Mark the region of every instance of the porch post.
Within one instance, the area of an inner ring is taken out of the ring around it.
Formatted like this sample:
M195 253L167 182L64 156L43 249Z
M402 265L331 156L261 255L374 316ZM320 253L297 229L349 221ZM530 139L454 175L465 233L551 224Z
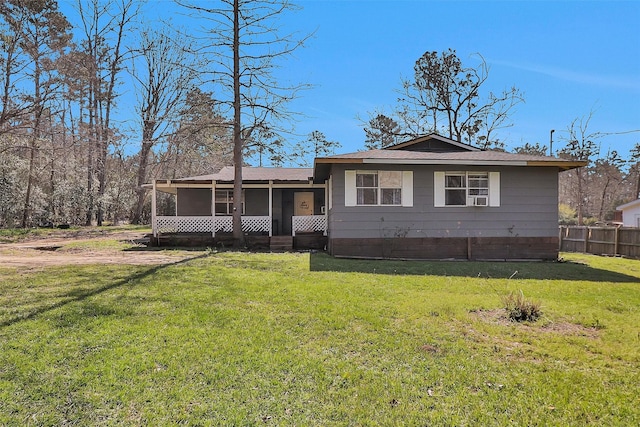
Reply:
M211 206L212 226L212 237L215 237L215 228L216 224L215 217L215 199L216 179L212 180L212 191L211 198L212 196Z
M153 237L157 237L158 234L157 229L157 222L156 215L157 217L156 204L156 180L155 178L153 179L152 188L151 213L152 215L152 229Z
M324 191L325 189L325 204L324 208L325 224L325 228L323 233L326 237L327 235L328 222L329 202L330 198L329 197L329 181L325 180L324 184L325 186Z
M273 199L272 201L273 193L273 181L269 180L268 196L269 200L269 212L268 210L269 218L269 237L272 237L272 232L273 232L272 228L273 222Z

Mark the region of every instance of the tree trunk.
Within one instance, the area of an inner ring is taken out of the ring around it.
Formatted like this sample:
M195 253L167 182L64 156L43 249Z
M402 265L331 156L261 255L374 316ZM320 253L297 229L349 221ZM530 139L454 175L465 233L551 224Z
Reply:
M576 169L577 183L577 207L578 225L584 225L584 219L583 215L584 203L583 184L582 180L583 180L581 168Z
M233 151L234 169L233 208L233 232L234 248L237 249L243 248L245 244L241 221L242 219L242 177L243 155L243 143L241 121L240 75L239 29L240 25L239 18L239 0L234 0L233 43L233 57L234 61L233 68L234 102L234 112L233 135L234 147Z
M22 228L26 228L28 226L29 220L31 213L31 195L33 184L35 164L36 139L36 135L33 135L31 140L30 147L30 152L29 169L27 181L27 186L26 190L25 199L21 224Z
M41 70L38 61L36 57L34 71L34 108L34 123L32 136L30 146L30 153L29 168L23 213L21 226L26 229L31 213L31 195L33 184L35 167L36 149L40 135L40 122L43 110L41 97L40 86Z
M640 198L640 164L639 162L636 166L636 171L637 175L635 188L635 192L633 195L634 199L636 199Z
M148 161L152 146L152 142L146 138L142 144L141 150L139 156L139 164L137 176L137 185L135 190L137 194L136 206L132 220L132 224L141 224L143 213L146 193L142 186L145 182L147 174ZM145 129L144 134L149 132Z

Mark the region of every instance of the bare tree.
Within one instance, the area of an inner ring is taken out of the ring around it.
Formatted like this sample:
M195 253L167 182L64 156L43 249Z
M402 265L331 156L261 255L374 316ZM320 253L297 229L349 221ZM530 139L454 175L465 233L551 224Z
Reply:
M142 133L142 143L138 157L137 186L137 199L132 219L132 223L141 223L146 193L142 187L147 178L149 155L156 144L174 134L179 122L179 114L183 109L188 94L193 91L195 79L198 74L199 67L195 56L191 54L184 38L170 32L168 28L155 30L149 29L142 31L138 52L142 63L140 67L134 70L133 76L137 83L139 103L138 110L140 117Z
M481 91L488 79L489 68L485 60L479 54L480 62L477 67L465 67L454 50L450 49L446 52L426 51L414 64L414 75L412 79L402 79L398 106L393 119L398 122L400 129L391 128L396 136L415 137L434 132L442 133L452 139L470 144L474 143L483 148L502 148L504 144L495 137L496 130L511 126L509 118L516 105L524 101L523 95L515 86L498 93L489 92L484 98ZM374 132L376 123L371 123L364 130Z
M596 159L593 165L593 171L589 185L589 191L597 202L599 200L598 206L593 206L593 212L597 214L598 218L603 221L610 219L609 217L615 208L615 204L623 197L623 186L624 178L622 170L626 162L619 154L614 150L607 153L606 157L602 158Z
M559 157L568 159L586 161L590 163L585 166L570 171L564 172L565 182L570 187L573 198L572 203L576 210L578 215L578 224L583 226L588 200L587 185L590 172L590 164L597 152L597 147L596 140L602 137L602 133L589 131L589 124L593 116L593 110L588 115L573 120L567 129L567 137L564 138L567 143L566 147L559 151Z
M174 178L181 176L201 175L218 171L224 166L232 165L232 140L227 120L216 110L216 103L211 93L205 92L196 87L186 95L185 104L180 114L177 131L167 138L166 148L159 157L161 171L159 175Z
M547 153L547 148L539 143L534 143L536 144L526 143L524 145L515 147L513 151L514 153L523 154L528 154L541 156L545 156Z
M630 161L632 165L629 172L629 176L634 177L633 186L634 190L633 195L633 199L640 198L640 143L636 143L632 149L630 153Z
M366 137L365 140L365 148L370 149L380 149L397 143L402 131L396 120L381 113L374 113L364 128Z
M336 141L329 141L323 132L315 130L308 134L307 138L296 145L293 151L293 159L301 166L309 167L313 162L315 158L335 154L335 150L342 145Z
M298 91L309 85L294 84L288 85L278 81L276 73L279 61L289 58L294 51L301 46L308 37L279 31L278 19L287 12L296 8L287 0L221 0L218 7L209 7L186 0L177 2L204 20L208 26L201 52L217 66L212 73L218 99L225 114L232 116L234 179L233 235L236 248L245 245L241 222L242 190L242 168L244 164L245 142L251 140L256 129L267 127L274 131L281 124L291 118L291 112L286 109L287 102L294 98Z
M26 1L22 0L11 0L4 3L0 12L11 31L12 37L19 37L16 46L14 38L9 42L5 65L13 68L18 63L17 54L23 57L21 74L33 88L33 92L24 94L24 98L29 107L31 117L23 118L29 129L28 145L29 163L21 225L26 228L32 215L31 203L32 193L35 183L38 153L42 133L41 127L52 99L56 96L60 81L57 71L57 62L70 40L70 25L64 16L58 11L56 2L47 0ZM5 110L5 120L10 107L8 99L3 106ZM5 77L5 86L11 77L11 71L7 70ZM4 97L9 92L5 88Z
M128 53L124 47L124 38L138 12L136 0L78 0L77 5L80 17L84 39L82 43L87 61L86 65L89 78L87 92L88 100L89 124L95 144L95 155L92 149L88 151L87 164L87 190L90 195L90 201L87 211L87 224L91 223L94 211L93 182L97 178L98 184L96 218L98 225L102 225L104 209L103 203L106 186L106 171L108 150L113 141L113 131L111 127L111 117L117 96L116 87L126 57Z
M26 95L19 84L22 70L25 65L25 59L21 55L21 45L28 14L17 14L16 5L10 2L0 4L0 40L0 66L2 74L0 101L0 134L10 131L15 131L15 121L26 114L29 110L29 105L26 101Z

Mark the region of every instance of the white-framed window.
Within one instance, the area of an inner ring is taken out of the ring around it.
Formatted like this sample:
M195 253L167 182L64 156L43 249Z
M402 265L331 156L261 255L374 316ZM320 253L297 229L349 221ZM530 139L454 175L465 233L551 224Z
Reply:
M347 170L345 173L345 206L403 206L405 207L413 205L413 171L407 171L362 170Z
M436 171L434 174L434 206L438 207L453 206L489 206L493 207L500 206L500 174L499 172L443 171Z
M215 189L215 215L233 215L233 190L229 189ZM244 214L244 189L243 191L242 214Z

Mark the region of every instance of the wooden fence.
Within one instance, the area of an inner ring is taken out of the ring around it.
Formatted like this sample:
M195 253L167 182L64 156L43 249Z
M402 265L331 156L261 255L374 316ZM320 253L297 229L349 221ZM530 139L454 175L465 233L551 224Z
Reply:
M633 258L640 258L640 228L606 227L568 226L561 226L559 234L560 251L588 253L602 255L618 255Z

